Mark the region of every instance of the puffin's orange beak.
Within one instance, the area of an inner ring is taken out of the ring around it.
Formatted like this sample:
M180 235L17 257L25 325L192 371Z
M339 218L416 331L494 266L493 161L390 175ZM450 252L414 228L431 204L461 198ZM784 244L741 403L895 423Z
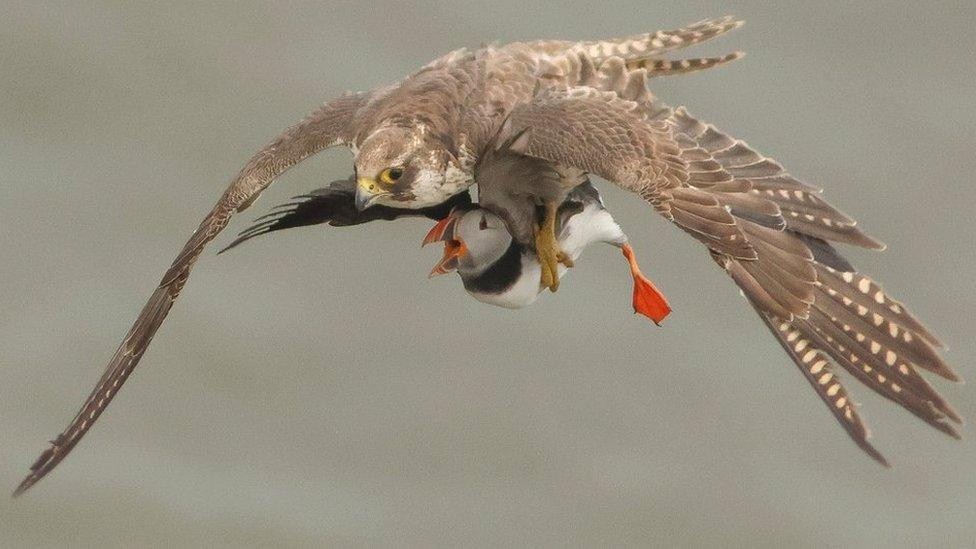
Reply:
M447 217L437 222L427 234L423 240L422 247L438 241L446 241L453 238L453 231L457 218L452 211Z
M440 241L444 243L444 255L430 273L430 277L450 272L456 269L458 264L458 259L466 254L468 250L463 240L455 236L456 223L460 217L460 212L452 210L448 216L441 220L428 232L423 241L422 246Z
M444 246L444 254L442 258L430 273L429 277L431 278L437 275L446 274L457 268L459 258L466 254L468 250L463 240L459 238L446 240Z

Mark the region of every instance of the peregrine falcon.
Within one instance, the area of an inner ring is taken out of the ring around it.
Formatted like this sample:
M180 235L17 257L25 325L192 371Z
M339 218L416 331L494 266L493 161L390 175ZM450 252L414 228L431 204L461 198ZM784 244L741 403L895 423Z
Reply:
M835 371L837 367L953 438L961 418L917 371L923 368L950 380L959 380L936 351L942 344L920 322L832 247L831 242L883 250L883 244L861 232L852 219L825 202L819 189L792 178L780 164L680 108L671 108L650 93L650 79L723 65L742 57L737 53L712 58L668 59L666 55L737 29L742 23L727 16L681 28L604 41L536 41L451 51L395 84L366 92L350 93L328 102L252 156L200 224L163 277L77 415L41 455L14 494L23 493L58 465L91 427L137 365L180 292L203 248L225 228L233 215L249 207L278 176L312 154L342 144L354 152L355 189L342 185L301 197L298 202L269 216L230 245L281 228L319 223L350 225L414 214L441 220L433 237L452 246L442 271L456 265L468 289L480 299L501 300L506 288L481 285L475 279L518 243L502 282L526 284L527 278L514 270L516 261L539 275L513 302L529 301L544 287L554 291L578 251L560 231L575 221L562 219L591 174L635 193L660 214L703 244L716 263L727 272L852 439L879 463L887 462L867 440L867 430ZM671 310L624 247L635 278L635 308L656 319ZM478 183L480 213L468 225L469 187ZM623 245L622 233L593 237ZM608 220L577 213L576 222ZM497 236L475 235L490 230Z

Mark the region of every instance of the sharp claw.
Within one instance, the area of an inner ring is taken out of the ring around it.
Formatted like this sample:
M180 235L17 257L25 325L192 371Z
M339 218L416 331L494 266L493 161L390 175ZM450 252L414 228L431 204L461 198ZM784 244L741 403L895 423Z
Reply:
M558 283L558 277L553 276L553 272L549 261L544 258L540 257L541 277L541 284L543 288L547 288L553 291L553 287L557 287Z

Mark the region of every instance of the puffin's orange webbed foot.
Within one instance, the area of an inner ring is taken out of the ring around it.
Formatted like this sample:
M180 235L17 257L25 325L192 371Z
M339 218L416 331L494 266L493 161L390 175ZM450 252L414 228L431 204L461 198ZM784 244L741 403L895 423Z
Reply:
M646 316L658 325L669 315L671 309L666 299L650 280L645 277L640 270L634 255L633 250L629 244L623 244L622 249L623 254L629 262L634 282L633 299L633 305L635 312Z

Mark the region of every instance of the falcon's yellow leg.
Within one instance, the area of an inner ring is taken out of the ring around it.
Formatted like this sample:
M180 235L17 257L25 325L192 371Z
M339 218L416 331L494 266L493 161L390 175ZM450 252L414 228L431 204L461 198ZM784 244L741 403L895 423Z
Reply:
M558 264L561 263L567 267L574 267L574 262L559 247L555 233L555 225L559 203L548 201L545 205L545 216L540 226L535 229L535 239L536 251L541 267L541 285L548 288L554 293L559 286Z

